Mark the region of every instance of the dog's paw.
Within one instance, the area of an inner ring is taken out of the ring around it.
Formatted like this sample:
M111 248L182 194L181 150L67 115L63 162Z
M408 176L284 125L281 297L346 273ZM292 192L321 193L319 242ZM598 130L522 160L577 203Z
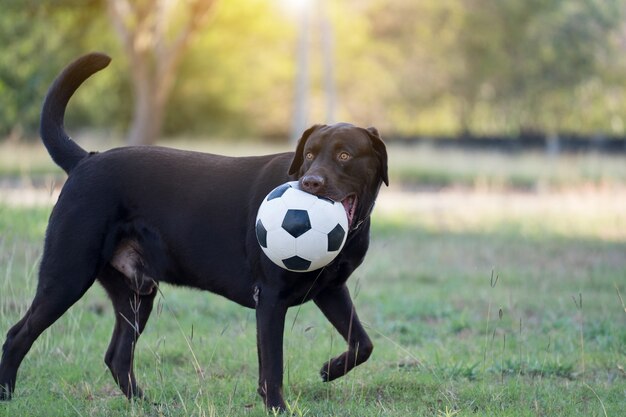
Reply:
M320 375L322 379L323 382L329 382L329 375L328 370L326 367L322 367L322 368L320 371Z
M323 382L329 382L344 375L345 374L344 369L345 367L342 359L340 357L331 360L325 363L320 370L320 375Z
M0 384L0 401L7 401L11 400L12 395L12 391L9 384L7 383L2 383L4 384Z
M287 410L287 406L283 399L279 397L273 397L275 398L264 399L264 401L267 411L273 415L280 414Z
M285 402L280 391L272 394L266 392L265 388L259 387L257 391L262 398L265 406L268 411L274 415L282 413L288 409Z
M269 404L266 406L268 411L274 415L281 414L287 411L287 406L284 401L280 401L273 405L269 405Z

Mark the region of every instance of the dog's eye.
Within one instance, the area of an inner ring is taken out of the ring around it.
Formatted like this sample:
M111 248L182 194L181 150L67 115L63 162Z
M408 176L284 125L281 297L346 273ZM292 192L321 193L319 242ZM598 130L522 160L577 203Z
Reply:
M308 160L313 160L314 156L312 152L308 152L305 154L305 158Z
M340 154L339 152L338 159L341 161L346 161L350 159L351 157L351 155L349 153L345 152L341 152Z

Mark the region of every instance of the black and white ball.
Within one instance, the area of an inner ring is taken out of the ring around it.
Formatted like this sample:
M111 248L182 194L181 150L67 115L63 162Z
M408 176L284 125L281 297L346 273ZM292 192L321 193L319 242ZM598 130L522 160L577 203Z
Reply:
M259 208L256 220L256 235L263 252L277 265L290 271L303 272L312 271L326 266L338 255L346 241L348 229L348 219L342 204L323 197L318 197L300 190L296 180L279 186L268 194Z

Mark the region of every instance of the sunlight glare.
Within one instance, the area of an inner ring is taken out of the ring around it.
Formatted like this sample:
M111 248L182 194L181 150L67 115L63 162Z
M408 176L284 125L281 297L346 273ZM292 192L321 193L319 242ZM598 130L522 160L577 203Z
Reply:
M278 0L280 5L288 14L293 15L299 15L306 12L310 11L312 5L315 0Z

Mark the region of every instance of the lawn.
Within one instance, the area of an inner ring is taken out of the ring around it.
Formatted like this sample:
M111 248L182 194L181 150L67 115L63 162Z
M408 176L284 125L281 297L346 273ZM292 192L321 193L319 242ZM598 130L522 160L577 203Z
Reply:
M318 372L322 362L344 350L344 342L311 303L290 311L285 332L285 396L295 415L316 416L536 416L619 416L626 412L626 258L626 175L618 157L582 156L553 160L537 155L516 157L483 153L465 156L447 151L390 149L393 188L383 190L375 212L370 253L348 283L360 315L376 346L370 360L334 383L321 383ZM256 391L257 370L254 313L212 294L163 285L147 329L137 345L136 376L153 403L125 401L116 387L102 359L113 327L112 309L101 288L96 286L36 342L19 371L15 400L0 404L0 416L113 416L266 416ZM26 310L34 291L41 244L53 196L38 205L0 202L0 337ZM29 175L28 162L25 170L5 169L7 176ZM43 157L33 171L50 176Z

